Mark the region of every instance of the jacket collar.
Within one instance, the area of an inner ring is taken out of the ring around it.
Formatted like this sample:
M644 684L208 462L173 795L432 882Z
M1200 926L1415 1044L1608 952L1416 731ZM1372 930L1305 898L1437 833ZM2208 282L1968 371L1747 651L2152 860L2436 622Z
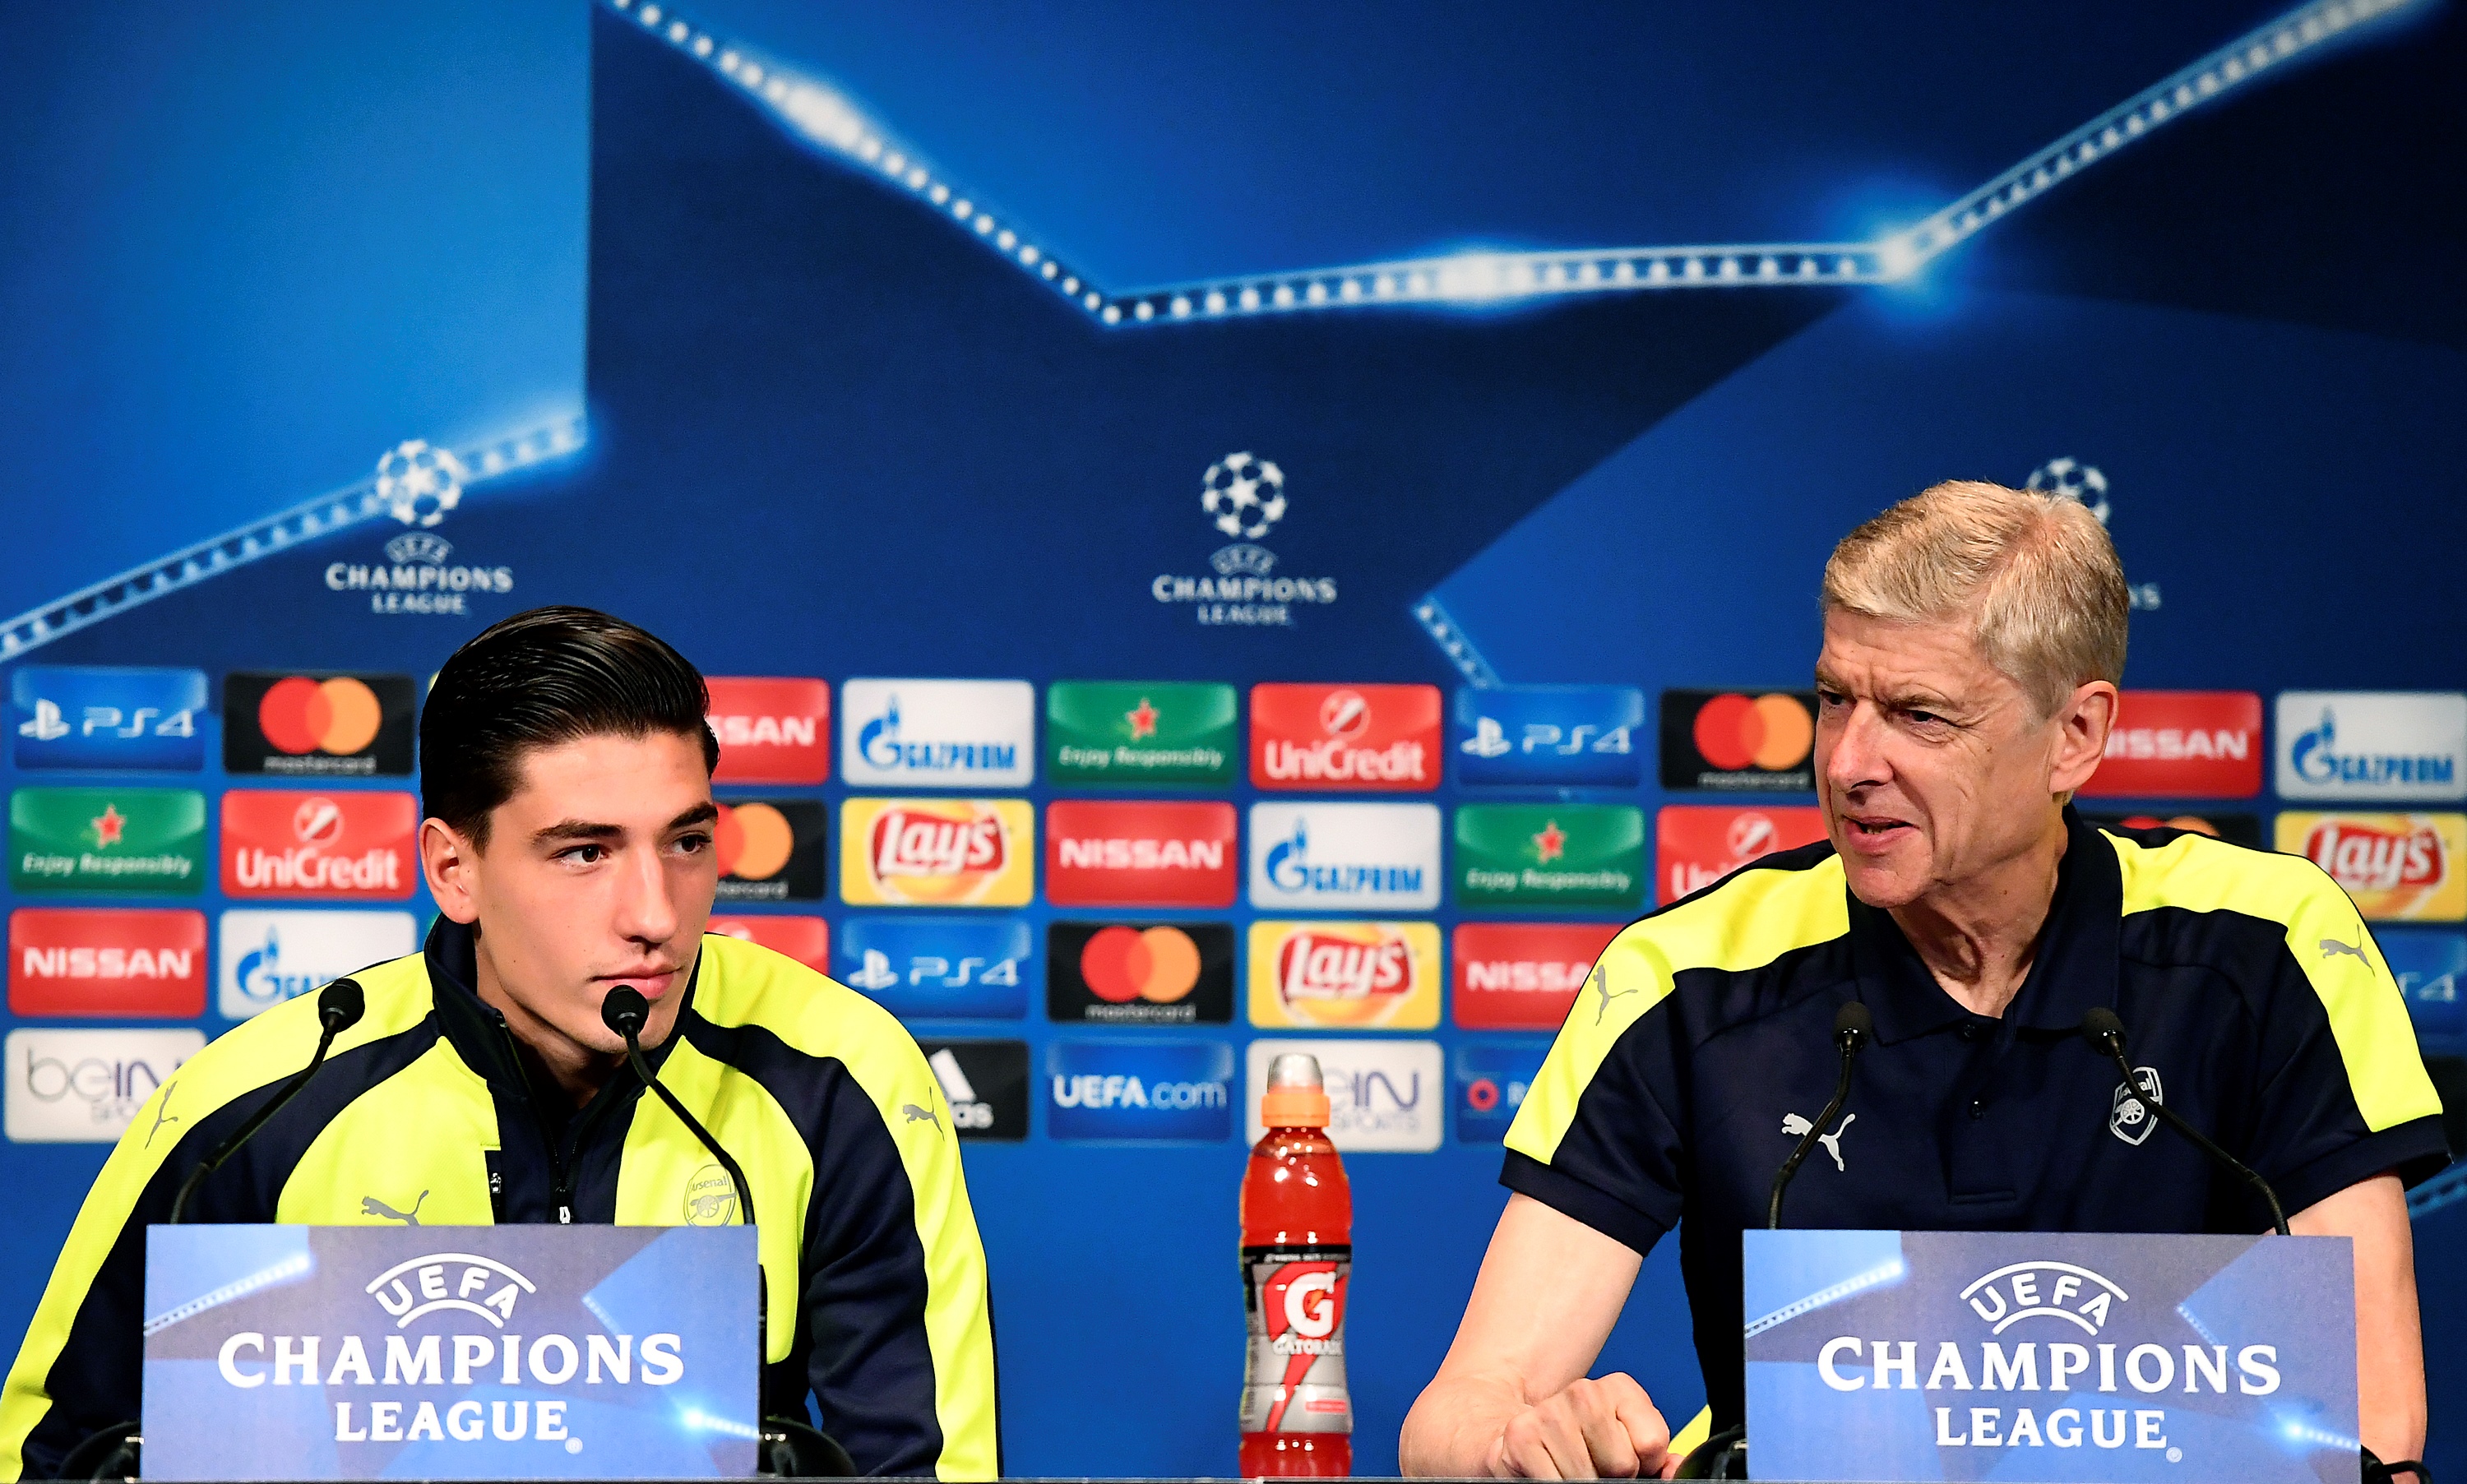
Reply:
M439 914L422 949L441 1025L464 1063L496 1087L528 1094L531 1089L526 1071L513 1058L510 1032L502 1014L477 995L476 931ZM701 965L699 954L679 1012L678 1026L660 1046L645 1049L645 1060L656 1075L671 1048L681 1040L686 1017L690 1014ZM621 1063L595 1100L616 1091L621 1096L640 1090L629 1066Z
M2007 1023L2039 1030L2071 1032L2089 1008L2116 1004L2120 955L2121 874L2114 847L2068 803L2063 814L2069 839L2055 889L2028 976L2003 1018ZM1875 1017L1877 1040L1890 1045L1976 1018L1943 990L1888 911L1864 905L1845 888L1857 994Z

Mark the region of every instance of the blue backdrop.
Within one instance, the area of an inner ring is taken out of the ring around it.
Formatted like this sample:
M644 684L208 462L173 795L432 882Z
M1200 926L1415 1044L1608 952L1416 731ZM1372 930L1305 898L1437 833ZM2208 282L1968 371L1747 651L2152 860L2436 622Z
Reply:
M683 15L577 3L348 17L309 5L124 25L67 7L0 12L0 121L48 145L0 164L0 444L13 470L0 660L257 669L426 672L485 621L545 601L593 602L654 626L713 674L1525 684L1765 688L1804 683L1823 552L1856 520L1938 478L2022 479L2060 456L2098 466L2138 596L2129 684L2144 688L2456 688L2464 678L2460 252L2450 214L2462 146L2455 5L2089 7L2035 18L1951 6L1852 15L1418 7L1330 17L1312 7L1092 8L1064 20L925 5L888 17L732 0ZM1013 1473L1227 1473L1243 1322L1232 1259L1238 1143L1104 1147L1052 1140L1041 1106L1027 1142L971 1146L970 1176L993 1267ZM1499 1203L1496 1149L1456 1141L1430 1155L1360 1155L1351 1362L1362 1472L1392 1470L1396 1424L1443 1351ZM471 479L434 534L512 581L454 616L383 615L324 576L399 534L363 478L380 449L416 435L463 451ZM1275 458L1291 505L1269 540L1285 573L1332 577L1339 596L1281 627L1203 625L1152 581L1211 571L1201 473L1234 449ZM0 1281L0 1332L19 1332L101 1146L7 1144L13 1266ZM1634 1371L1678 1420L1702 1400L1669 1248L1654 1254L1602 1365ZM2467 1393L2467 1205L2418 1220L2436 1420ZM1026 1023L918 1022L922 1033L1055 1039L1033 996ZM1642 787L1584 797L1663 804L1649 762Z

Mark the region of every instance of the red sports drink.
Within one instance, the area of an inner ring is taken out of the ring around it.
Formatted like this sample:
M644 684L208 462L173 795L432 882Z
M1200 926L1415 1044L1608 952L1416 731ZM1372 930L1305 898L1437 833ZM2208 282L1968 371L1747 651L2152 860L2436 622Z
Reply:
M1260 1113L1266 1132L1252 1153L1240 1198L1241 1248L1249 1341L1240 1416L1239 1473L1245 1478L1349 1476L1352 1416L1345 1364L1344 1321L1350 1269L1350 1195L1338 1155L1325 1133L1330 1108L1315 1056L1291 1052L1275 1058Z

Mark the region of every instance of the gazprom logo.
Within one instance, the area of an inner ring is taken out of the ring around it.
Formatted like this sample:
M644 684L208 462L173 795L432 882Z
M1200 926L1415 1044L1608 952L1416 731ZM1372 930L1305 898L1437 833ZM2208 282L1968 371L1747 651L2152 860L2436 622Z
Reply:
M1432 804L1257 804L1251 811L1251 900L1254 907L1328 911L1363 907L1413 911L1436 909L1438 899L1439 815Z
M2467 692L2293 692L2277 697L2277 791L2285 798L2329 799L2467 799Z
M2347 753L2337 750L2337 725L2335 712L2325 707L2319 726L2298 737L2292 749L2291 761L2298 776L2314 784L2402 785L2412 784L2446 789L2456 777L2456 758L2446 755Z
M939 787L1025 786L1033 776L1033 689L1018 681L851 680L843 686L843 774L852 783Z

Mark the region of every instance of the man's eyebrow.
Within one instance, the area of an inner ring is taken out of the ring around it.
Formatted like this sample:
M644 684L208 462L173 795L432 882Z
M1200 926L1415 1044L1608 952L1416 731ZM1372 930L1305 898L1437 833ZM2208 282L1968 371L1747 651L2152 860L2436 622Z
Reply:
M624 833L623 827L615 824L592 822L570 818L536 831L532 837L536 844L563 841L600 841L621 839Z
M716 803L707 800L687 809L670 821L665 830L671 831L715 821L718 813Z

